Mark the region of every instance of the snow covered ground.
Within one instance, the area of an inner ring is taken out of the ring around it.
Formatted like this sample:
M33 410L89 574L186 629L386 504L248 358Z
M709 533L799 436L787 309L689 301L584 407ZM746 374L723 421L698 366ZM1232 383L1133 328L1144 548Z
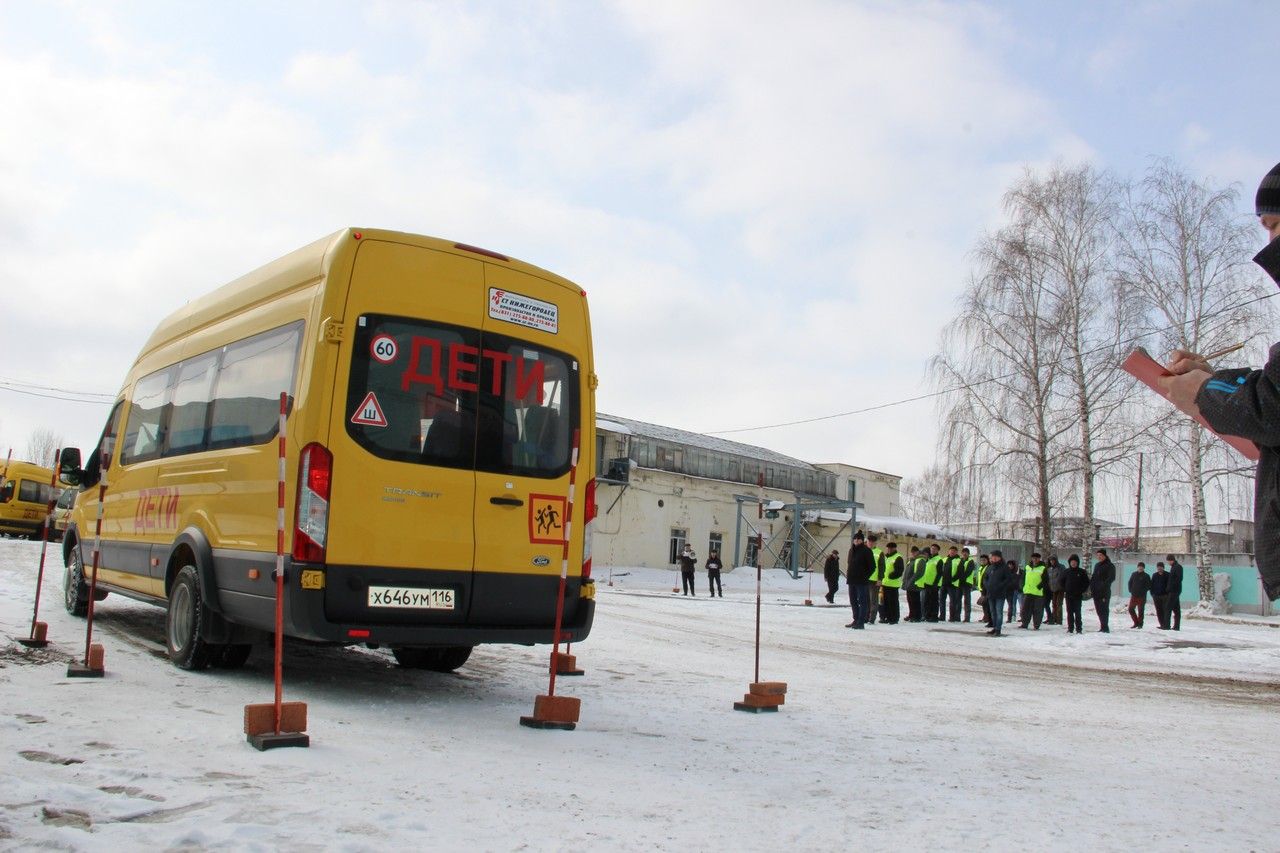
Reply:
M753 677L755 575L744 568L726 574L724 600L671 595L673 572L641 569L600 569L599 610L591 640L574 648L586 676L560 679L557 692L582 698L582 722L574 732L534 731L516 724L546 687L546 648L481 647L455 675L401 671L384 651L287 647L285 698L309 703L311 747L259 753L243 741L242 706L272 700L269 656L258 650L242 672L184 673L163 659L163 611L113 596L99 606L95 638L106 646L106 679L66 679L66 663L83 649L84 623L60 609L61 566L52 559L41 611L53 644L38 652L12 641L27 634L39 544L1 540L0 553L0 849L676 850L992 850L1277 849L1280 743L1275 736L1280 685L1280 630L1186 619L1181 633L1127 630L1128 616L1113 617L1113 633L1070 636L1055 626L988 639L977 625L900 625L848 631L848 608L825 606L817 582L807 608L808 580L767 572L760 676L789 683L786 705L776 714L752 715L731 710Z

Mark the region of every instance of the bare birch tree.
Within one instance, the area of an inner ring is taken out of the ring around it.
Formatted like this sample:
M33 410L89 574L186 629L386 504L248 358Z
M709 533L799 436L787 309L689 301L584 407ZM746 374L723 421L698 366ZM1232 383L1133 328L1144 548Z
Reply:
M54 455L63 446L63 436L48 428L40 427L32 430L27 442L25 451L27 460L39 465L48 467L54 465Z
M1177 348L1205 354L1257 336L1268 310L1256 302L1268 293L1249 264L1255 238L1253 224L1240 217L1237 191L1195 180L1169 162L1158 162L1149 169L1142 183L1127 197L1121 230L1118 275L1125 285L1142 293L1152 325L1162 328L1159 339L1164 354ZM1214 479L1243 471L1238 459L1195 422L1169 413L1152 433L1167 460L1175 465L1174 480L1189 491L1189 513L1196 553L1200 602L1211 603L1215 597L1207 535L1206 488Z
M944 340L943 350L931 362L930 375L937 386L953 389L945 403L944 447L954 457L959 446L990 460L997 476L1014 489L1025 486L1037 516L1035 540L1046 547L1052 542L1053 484L1064 473L1061 443L1072 423L1055 417L1063 342L1055 321L1054 296L1047 286L1046 271L1026 222L1018 214L1016 196L1009 194L1005 199L1014 223L983 239L976 250L978 266L962 299L961 313Z

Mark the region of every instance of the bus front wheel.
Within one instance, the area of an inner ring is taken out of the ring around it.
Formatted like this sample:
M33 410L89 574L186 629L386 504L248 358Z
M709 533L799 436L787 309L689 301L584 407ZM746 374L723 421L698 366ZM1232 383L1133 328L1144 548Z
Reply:
M89 590L84 578L83 563L77 543L71 550L64 574L64 600L65 608L70 615L84 617L87 613L89 597Z

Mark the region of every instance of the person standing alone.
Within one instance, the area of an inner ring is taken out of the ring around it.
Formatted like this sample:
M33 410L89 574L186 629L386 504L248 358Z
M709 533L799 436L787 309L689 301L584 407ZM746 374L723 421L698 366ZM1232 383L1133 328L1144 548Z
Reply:
M828 603L834 603L834 596L838 591L840 572L840 564L838 550L833 550L825 561L823 570L828 589L825 597Z

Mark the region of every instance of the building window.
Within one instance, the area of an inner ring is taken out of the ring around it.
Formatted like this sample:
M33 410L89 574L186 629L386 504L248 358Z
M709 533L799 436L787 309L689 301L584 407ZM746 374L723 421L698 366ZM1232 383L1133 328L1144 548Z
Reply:
M684 529L672 528L671 531L669 547L669 564L675 565L678 561L678 558L686 543L687 539L687 530Z
M723 534L719 532L713 532L709 534L708 551L708 556L713 552L719 555L723 558Z

